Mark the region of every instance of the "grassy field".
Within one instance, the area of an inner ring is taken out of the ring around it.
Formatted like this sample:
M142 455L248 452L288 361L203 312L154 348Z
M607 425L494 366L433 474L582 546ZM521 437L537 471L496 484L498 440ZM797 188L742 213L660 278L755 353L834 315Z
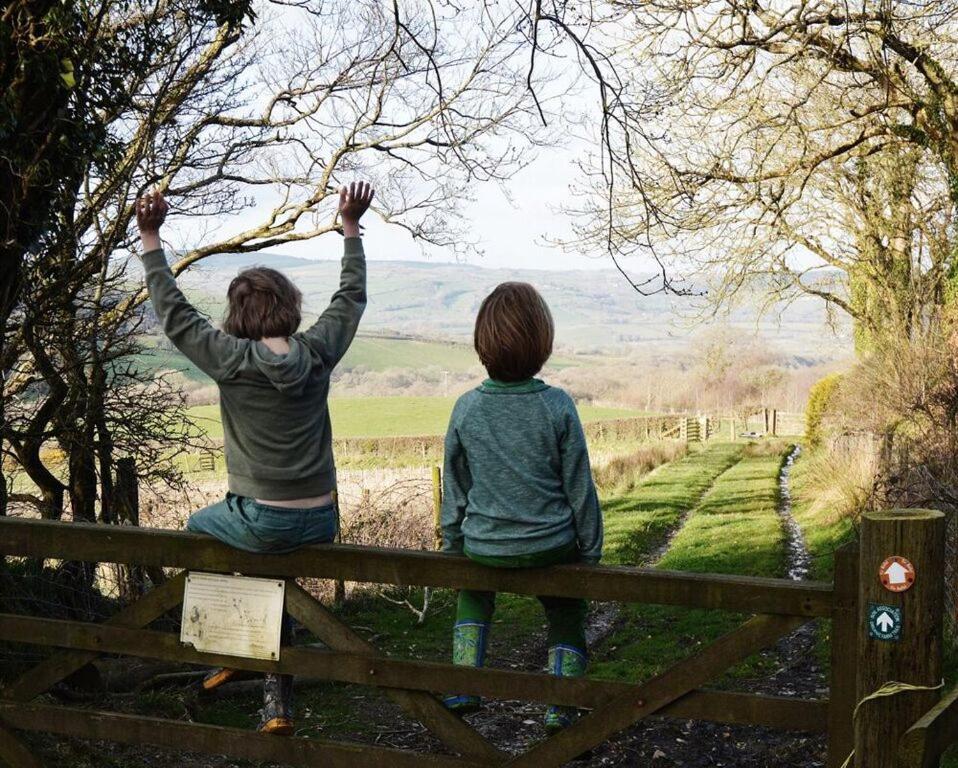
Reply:
M618 497L602 493L608 539L605 563L643 562L663 541L665 534L688 513L686 528L676 536L661 565L680 570L705 570L780 575L784 567L782 536L777 514L777 481L785 444L778 444L770 453L739 444L718 444L655 469ZM742 618L719 611L686 610L661 606L627 606L615 632L593 651L592 675L608 679L643 680L687 655L689 648L726 632ZM340 609L340 617L372 637L382 650L399 657L445 660L450 656L456 597L448 590L434 592L431 610L424 624L418 626L408 610L370 595L352 600ZM303 733L320 736L336 731L367 738L378 731L370 712L383 706L378 695L350 686L315 684L300 693ZM517 652L543 633L542 609L534 599L504 594L498 597L488 657L491 666L524 668ZM193 710L198 722L251 727L255 724L258 696L254 695L204 702ZM736 669L736 677L762 674L771 663L758 656ZM419 604L421 591L393 592ZM740 546L747 539L753 546Z
M445 433L455 400L453 397L330 397L330 410L334 433L338 438L436 435ZM192 407L189 412L199 426L212 438L222 438L223 434L218 405ZM624 409L584 406L578 409L584 422L645 415L641 412Z

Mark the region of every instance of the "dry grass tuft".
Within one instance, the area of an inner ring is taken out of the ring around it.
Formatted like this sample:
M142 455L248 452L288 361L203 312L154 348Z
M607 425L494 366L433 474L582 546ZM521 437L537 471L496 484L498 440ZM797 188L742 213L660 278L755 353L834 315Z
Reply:
M827 526L845 517L857 521L863 512L875 507L877 498L876 478L879 470L877 454L873 451L859 450L834 447L813 452L803 457L803 496L809 500L809 515Z
M594 468L594 475L597 486L606 492L627 489L643 476L657 467L685 456L688 452L688 446L682 441L663 441L641 445L628 453L617 456Z

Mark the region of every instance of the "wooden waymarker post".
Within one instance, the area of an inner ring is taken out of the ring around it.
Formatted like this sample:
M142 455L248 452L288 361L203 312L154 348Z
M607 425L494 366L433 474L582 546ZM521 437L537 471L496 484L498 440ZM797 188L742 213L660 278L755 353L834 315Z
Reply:
M941 695L944 598L945 517L942 512L930 510L893 510L863 515L861 534L858 665L858 709L854 726L856 768L896 768L896 755L900 737L937 702ZM906 592L891 592L883 586L880 576L881 564L892 555L904 556L915 566L914 586Z

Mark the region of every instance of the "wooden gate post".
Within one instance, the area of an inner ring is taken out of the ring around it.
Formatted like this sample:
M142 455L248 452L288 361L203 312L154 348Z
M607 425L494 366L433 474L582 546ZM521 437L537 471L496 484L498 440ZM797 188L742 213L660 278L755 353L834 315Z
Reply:
M831 617L830 640L831 651L828 724L828 747L827 768L842 768L854 748L853 718L857 695L857 666L849 656L858 647L860 626L858 605L859 595L859 546L857 542L850 542L836 550L834 558L834 600Z
M902 734L939 700L941 693L944 593L945 517L942 512L930 510L894 510L864 514L861 531L858 666L858 703L854 727L856 768L895 768L898 743ZM913 585L904 591L891 591L884 586L880 577L881 564L894 555L906 558L914 567Z

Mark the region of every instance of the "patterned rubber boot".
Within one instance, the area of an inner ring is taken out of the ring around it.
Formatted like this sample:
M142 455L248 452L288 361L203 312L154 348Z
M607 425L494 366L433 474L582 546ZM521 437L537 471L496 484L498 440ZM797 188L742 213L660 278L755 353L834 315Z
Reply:
M453 665L481 668L484 664L488 636L490 624L486 622L468 621L460 621L455 624L453 638ZM470 695L453 695L445 698L443 703L449 709L459 715L464 715L477 711L481 705L481 700L478 696Z
M548 652L548 670L551 674L561 677L573 678L585 676L587 664L587 657L584 650L567 645L557 645L550 648ZM578 709L573 706L566 706L552 705L546 711L544 719L545 727L549 733L554 733L568 727L574 723L578 716Z
M294 729L292 714L293 677L289 675L266 674L264 681L264 705L261 711L261 721L257 731L263 733L288 736L292 734Z

